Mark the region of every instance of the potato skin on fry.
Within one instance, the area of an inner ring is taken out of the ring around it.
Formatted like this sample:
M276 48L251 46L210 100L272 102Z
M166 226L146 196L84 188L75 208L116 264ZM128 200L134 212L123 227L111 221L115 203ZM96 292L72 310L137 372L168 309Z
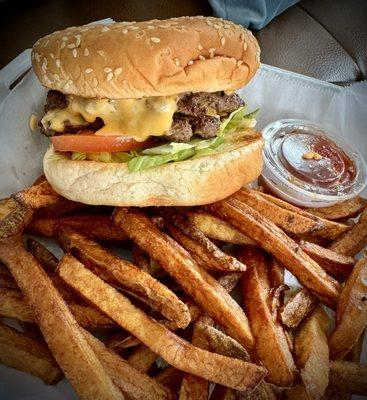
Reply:
M344 361L332 361L330 364L330 386L335 389L347 392L351 394L357 394L363 396L367 396L367 364L362 364Z
M357 342L360 336L367 324L367 258L365 256L357 262L343 289L339 299L336 314L336 326L329 336L330 357L333 359L340 359L345 356Z
M363 210L367 205L367 199L358 196L352 199L326 207L318 208L309 208L305 210L314 215L330 220L335 221L339 221L344 220L358 216Z
M242 248L239 254L239 259L248 265L249 269L243 276L243 299L250 323L255 339L255 347L256 353L268 372L266 379L269 382L279 386L286 387L291 385L295 380L297 376L297 371L288 344L283 328L277 320L273 316L269 307L270 301L270 286L268 278L268 266L265 258L265 254L260 250L252 248Z

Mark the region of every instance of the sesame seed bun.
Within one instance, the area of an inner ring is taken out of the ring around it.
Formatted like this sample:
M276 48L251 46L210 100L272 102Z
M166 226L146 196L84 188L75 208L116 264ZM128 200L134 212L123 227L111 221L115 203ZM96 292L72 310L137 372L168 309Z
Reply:
M262 168L262 154L263 140L260 134L254 131L247 130L231 136L217 154L159 166L139 172L129 173L126 163L108 163L89 161L76 161L53 158L54 151L51 145L44 157L44 172L47 179L56 192L69 199L87 204L96 205L125 206L191 206L211 203L227 197L258 177Z
M107 25L92 25L69 28L49 35L37 41L32 50L32 62L34 70L42 84L48 88L87 98L101 98L118 99L168 95L186 92L233 90L241 88L252 78L260 64L258 43L250 31L229 21L210 17L181 17L164 20L155 20L143 22L124 22Z

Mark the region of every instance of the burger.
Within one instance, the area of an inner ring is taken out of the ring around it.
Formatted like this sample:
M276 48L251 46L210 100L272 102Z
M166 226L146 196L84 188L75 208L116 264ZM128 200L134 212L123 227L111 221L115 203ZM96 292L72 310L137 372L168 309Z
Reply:
M42 85L48 89L44 113L38 122L41 132L51 139L51 145L44 157L43 167L46 178L56 192L69 199L92 205L135 206L190 206L210 203L227 197L247 183L257 178L261 171L263 141L260 134L254 130L254 112L249 112L244 102L235 91L245 85L254 75L259 66L259 47L251 32L229 21L199 16L137 22L123 22L106 25L88 25L55 32L37 41L32 49L32 62L34 70Z

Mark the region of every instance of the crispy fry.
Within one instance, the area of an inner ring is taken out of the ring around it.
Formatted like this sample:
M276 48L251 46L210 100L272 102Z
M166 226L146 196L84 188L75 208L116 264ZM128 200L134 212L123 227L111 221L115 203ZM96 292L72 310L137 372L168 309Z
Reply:
M0 263L0 288L14 289L19 290L19 288L15 281L14 280L10 272L4 265Z
M134 368L126 361L110 350L100 341L83 329L82 331L85 337L91 347L99 359L102 365L111 378L115 385L126 395L128 399L140 400L153 399L159 400L168 399L173 399L173 395L169 390L147 375L138 371Z
M217 214L226 219L242 232L249 235L257 241L259 245L269 252L297 277L300 282L314 293L327 305L333 308L336 304L340 291L340 286L334 279L327 275L321 267L300 249L299 245L295 242L273 223L265 218L255 210L243 203L231 199L205 206L207 209Z
M73 289L78 291L81 295L118 323L122 327L137 337L154 352L159 355L172 365L184 371L189 372L209 380L235 388L243 389L255 387L260 382L264 375L264 369L253 364L246 363L221 356L194 347L149 317L131 303L128 299L95 275L70 255L65 255L59 265L58 273Z
M353 257L366 246L367 242L367 206L362 213L357 223L347 232L333 243L330 247L330 249L340 254Z
M154 363L157 357L157 354L156 354L148 347L142 344L129 356L128 361L133 367L139 371L143 372L147 372Z
M163 271L157 263L153 263L149 256L141 249L140 248L137 244L133 243L132 249L132 253L134 262L134 264L144 271L148 273L153 276L160 275Z
M279 313L282 323L289 328L295 329L302 321L316 306L318 302L317 298L310 293L307 289L301 289L292 296L282 308Z
M295 346L294 346L297 365L300 371L305 391L310 399L320 400L328 386L329 374L329 352L326 333L330 322L326 313L319 307L311 315L299 329L295 337Z
M44 268L47 272L51 273L55 272L59 261L54 254L50 251L38 241L30 237L26 241L26 248L36 259Z
M284 267L276 259L272 257L269 263L268 271L269 283L271 288L277 288L283 285L284 285Z
M163 315L170 320L175 322L179 327L183 328L187 326L190 321L190 315L187 307L173 292L150 275L129 262L118 257L92 240L69 228L63 228L59 229L58 240L65 252L70 252L104 279L113 284L127 289L134 294L140 296Z
M106 346L118 352L118 351L126 349L137 346L142 343L138 340L138 339L131 335L129 335L124 332L118 332L105 341L103 342L107 345Z
M172 391L177 392L180 388L184 373L181 371L171 366L167 366L163 371L156 375L155 380L156 378L157 382L171 389Z
M330 364L330 386L334 389L347 392L351 394L356 394L364 396L367 396L367 364L360 364L351 362L341 361L332 361Z
M201 231L208 237L212 239L230 243L246 245L257 245L252 239L245 235L241 232L225 221L218 217L201 210L195 210L187 213L189 220Z
M314 232L313 235L326 239L330 240L334 240L342 234L351 228L347 225L322 218L316 216L302 209L297 207L290 204L285 201L265 193L258 192L260 196L284 209L291 211L308 218L313 219L321 224L321 228Z
M257 211L266 218L270 220L285 231L297 236L301 235L310 234L320 229L323 225L320 220L312 219L293 211L281 207L273 202L269 201L258 192L254 190L243 189L231 196L238 201L243 202Z
M35 214L37 219L48 218L55 218L67 215L72 213L79 212L83 210L87 209L87 205L69 200L65 198L61 198L61 200L54 204L49 205L44 207L37 210Z
M14 194L13 197L22 205L31 209L37 209L55 204L62 200L62 196L55 192L49 183L45 180Z
M184 248L189 252L199 257L201 261L208 269L228 271L245 271L247 267L233 257L224 253L193 224L177 212L170 210L164 218L165 228L174 239Z
M89 238L104 241L114 241L118 242L126 239L125 235L114 227L109 217L105 215L92 214L94 215L82 215L68 216L57 218L34 219L29 225L27 229L28 233L40 236L50 237L54 237L58 228L63 227L69 227L79 232Z
M146 252L162 266L205 311L225 328L228 334L236 339L245 347L250 349L253 345L253 339L246 316L239 306L219 283L207 273L196 265L190 258L184 249L166 235L158 230L155 226L142 212L132 208L120 208L115 210L114 219L117 225L122 228L129 237L137 243Z
M336 314L336 326L329 337L330 359L339 359L346 355L351 348L356 344L360 336L367 324L367 298L366 294L367 274L367 258L363 257L356 264L343 289L338 302Z
M352 199L326 207L318 208L309 208L305 210L310 213L316 216L330 220L337 221L353 218L359 215L367 205L367 199L358 196Z
M327 249L316 244L301 240L300 242L300 246L304 252L317 262L327 273L337 279L346 280L350 274L355 264L355 260L351 257L345 256L338 253L329 249Z
M33 211L28 208L23 206L13 199L9 198L0 200L0 238L7 238L12 237L22 232L29 223L33 215Z
M101 364L86 341L69 309L38 262L28 253L23 248L20 238L14 238L13 240L0 240L0 260L6 264L37 315L37 321L44 336L54 356L78 395L83 399L123 399L122 395L105 372Z
M181 385L180 391L179 400L207 400L209 393L209 382L205 379L191 374L185 373ZM200 321L197 321L194 325L191 343L195 346L205 350L209 350L209 345L207 341L200 328Z
M28 304L24 298L24 296L19 290L0 288L0 316L3 317L14 318L26 322L35 322L35 318L33 310Z
M20 332L1 323L0 324L0 363L24 372L26 372L38 377L43 380L46 384L55 384L62 379L63 374L45 343L39 340L36 340Z
M270 302L270 286L268 278L268 267L264 253L260 250L253 248L244 248L240 250L239 259L248 265L249 269L243 278L243 299L244 303L256 342L255 347L257 355L268 371L267 381L279 386L290 386L296 379L297 373L284 331L282 326L272 314L269 306Z

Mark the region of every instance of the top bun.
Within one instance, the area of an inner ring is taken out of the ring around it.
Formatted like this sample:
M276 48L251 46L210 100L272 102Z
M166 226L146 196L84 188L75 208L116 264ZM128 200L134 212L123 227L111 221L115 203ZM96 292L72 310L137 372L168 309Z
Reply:
M35 43L32 53L32 62L34 70L42 84L46 87L82 97L118 99L168 95L186 92L233 90L241 88L252 78L260 64L260 52L258 44L251 32L239 25L218 18L197 16L138 22L123 22L106 25L90 25L65 29L46 36Z

